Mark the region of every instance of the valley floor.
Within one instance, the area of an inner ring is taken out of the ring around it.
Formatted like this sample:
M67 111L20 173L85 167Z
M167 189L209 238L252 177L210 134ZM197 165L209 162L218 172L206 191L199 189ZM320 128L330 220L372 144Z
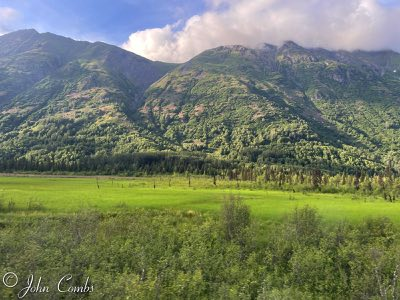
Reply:
M128 178L114 177L70 177L20 175L16 176L0 176L0 299L18 299L32 274L34 285L40 280L42 285L48 286L48 292L38 294L35 288L28 290L26 299L233 299L398 299L400 292L397 275L400 270L400 244L399 227L400 203L384 201L381 197L366 197L359 194L308 193L294 186L287 190L274 190L264 183L247 181L239 182L200 176L161 176ZM82 289L69 293L59 293L60 281L62 290L77 287ZM8 281L7 274L16 274L21 281ZM72 275L71 281L62 280L67 273Z
M91 210L106 212L124 211L137 208L168 209L187 211L191 210L203 213L218 213L223 202L233 196L240 198L250 207L252 215L259 220L272 221L278 221L287 214L297 207L309 206L318 210L319 214L328 222L344 220L351 222L358 222L369 217L387 217L396 224L400 224L400 203L390 203L379 197L348 194L311 193L292 190L293 191L270 190L257 183L219 180L214 185L213 178L197 176L189 178L184 176L165 176L126 178L100 177L82 177L70 178L54 176L36 176L24 177L16 176L0 176L0 208L3 213L22 214L29 212L34 212L39 214L81 212Z

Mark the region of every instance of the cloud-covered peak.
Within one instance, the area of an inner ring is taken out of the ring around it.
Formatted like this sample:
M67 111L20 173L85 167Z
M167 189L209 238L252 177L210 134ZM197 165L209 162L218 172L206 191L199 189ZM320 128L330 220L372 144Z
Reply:
M136 32L130 35L129 40L123 44L123 48L151 59L172 62L184 62L203 51L217 46L239 44L251 47L263 47L265 42L276 45L281 45L286 41L292 41L306 47L321 47L331 49L353 50L358 49L372 50L387 49L400 50L400 6L388 6L377 0L309 0L303 1L289 0L208 0L209 10L202 14L191 17L181 26L171 24L161 28L154 28Z

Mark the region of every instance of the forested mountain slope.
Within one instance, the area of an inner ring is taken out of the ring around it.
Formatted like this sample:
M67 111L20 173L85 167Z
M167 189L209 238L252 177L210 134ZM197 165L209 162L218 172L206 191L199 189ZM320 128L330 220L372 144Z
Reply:
M0 36L0 159L15 162L22 159L30 162L67 165L92 157L153 151L200 152L213 157L249 162L296 165L341 171L348 169L382 169L388 164L399 169L400 128L400 54L391 51L371 52L356 51L351 52L304 48L292 42L287 42L280 47L265 44L261 49L251 49L241 46L225 46L206 51L184 64L177 65L154 62L107 44L76 41L48 33L40 34L33 30L24 30Z
M116 47L101 43L80 42L48 33L40 34L33 30L25 30L8 34L0 37L0 152L2 157L11 158L27 157L28 159L47 160L50 156L53 161L72 161L88 155L113 152L123 138L132 135L139 139L136 126L129 118L130 114L140 103L143 94L150 84L161 77L175 65L151 61Z
M151 130L161 132L177 149L198 150L234 158L256 161L322 166L329 169L353 167L364 168L374 168L391 160L393 165L398 162L400 141L400 55L391 51L375 52L333 52L321 49L306 49L288 41L281 48L265 44L263 49L250 49L240 46L221 47L207 51L175 69L149 88L146 94L146 101L140 111L143 120Z

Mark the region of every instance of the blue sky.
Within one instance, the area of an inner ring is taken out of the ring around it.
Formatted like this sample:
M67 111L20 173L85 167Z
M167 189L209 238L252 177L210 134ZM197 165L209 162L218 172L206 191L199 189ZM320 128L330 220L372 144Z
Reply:
M400 0L380 0L381 3L385 5L390 6L400 5Z
M182 62L207 49L222 45L237 44L252 47L258 47L263 43L280 44L286 40L292 40L306 47L319 47L350 50L361 49L369 50L390 49L400 51L400 0L0 0L0 35L18 29L33 28L41 32L50 32L80 40L101 41L117 45L150 59L172 62Z
M171 0L166 1L160 0L64 0L0 0L0 7L9 7L15 9L18 14L13 23L8 25L8 29L13 30L25 28L34 28L41 32L51 32L79 39L100 40L115 44L122 44L132 32L149 28L159 27L189 18L194 15L202 13L206 7L205 1Z

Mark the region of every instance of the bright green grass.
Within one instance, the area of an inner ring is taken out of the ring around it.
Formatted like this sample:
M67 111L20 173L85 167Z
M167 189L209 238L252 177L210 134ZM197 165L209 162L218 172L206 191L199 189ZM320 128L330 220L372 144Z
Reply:
M307 205L316 208L326 221L336 221L345 219L351 222L356 222L368 217L388 217L395 223L400 224L400 203L388 203L379 198L368 198L346 194L325 194L275 191L252 187L252 183L241 184L239 189L236 182L218 181L216 188L210 178L198 177L191 177L191 187L188 186L188 179L184 177L164 177L111 179L107 178L99 178L99 189L95 178L66 178L16 177L0 177L0 201L3 207L7 207L9 201L15 202L16 208L22 211L27 209L29 202L38 203L44 206L45 212L64 213L84 211L90 209L108 212L126 210L137 207L146 208L169 208L183 210L193 210L203 212L216 212L220 209L222 201L233 195L239 195L251 208L253 216L266 220L277 220L295 208ZM171 178L171 187L168 186ZM154 190L154 181L157 186Z

